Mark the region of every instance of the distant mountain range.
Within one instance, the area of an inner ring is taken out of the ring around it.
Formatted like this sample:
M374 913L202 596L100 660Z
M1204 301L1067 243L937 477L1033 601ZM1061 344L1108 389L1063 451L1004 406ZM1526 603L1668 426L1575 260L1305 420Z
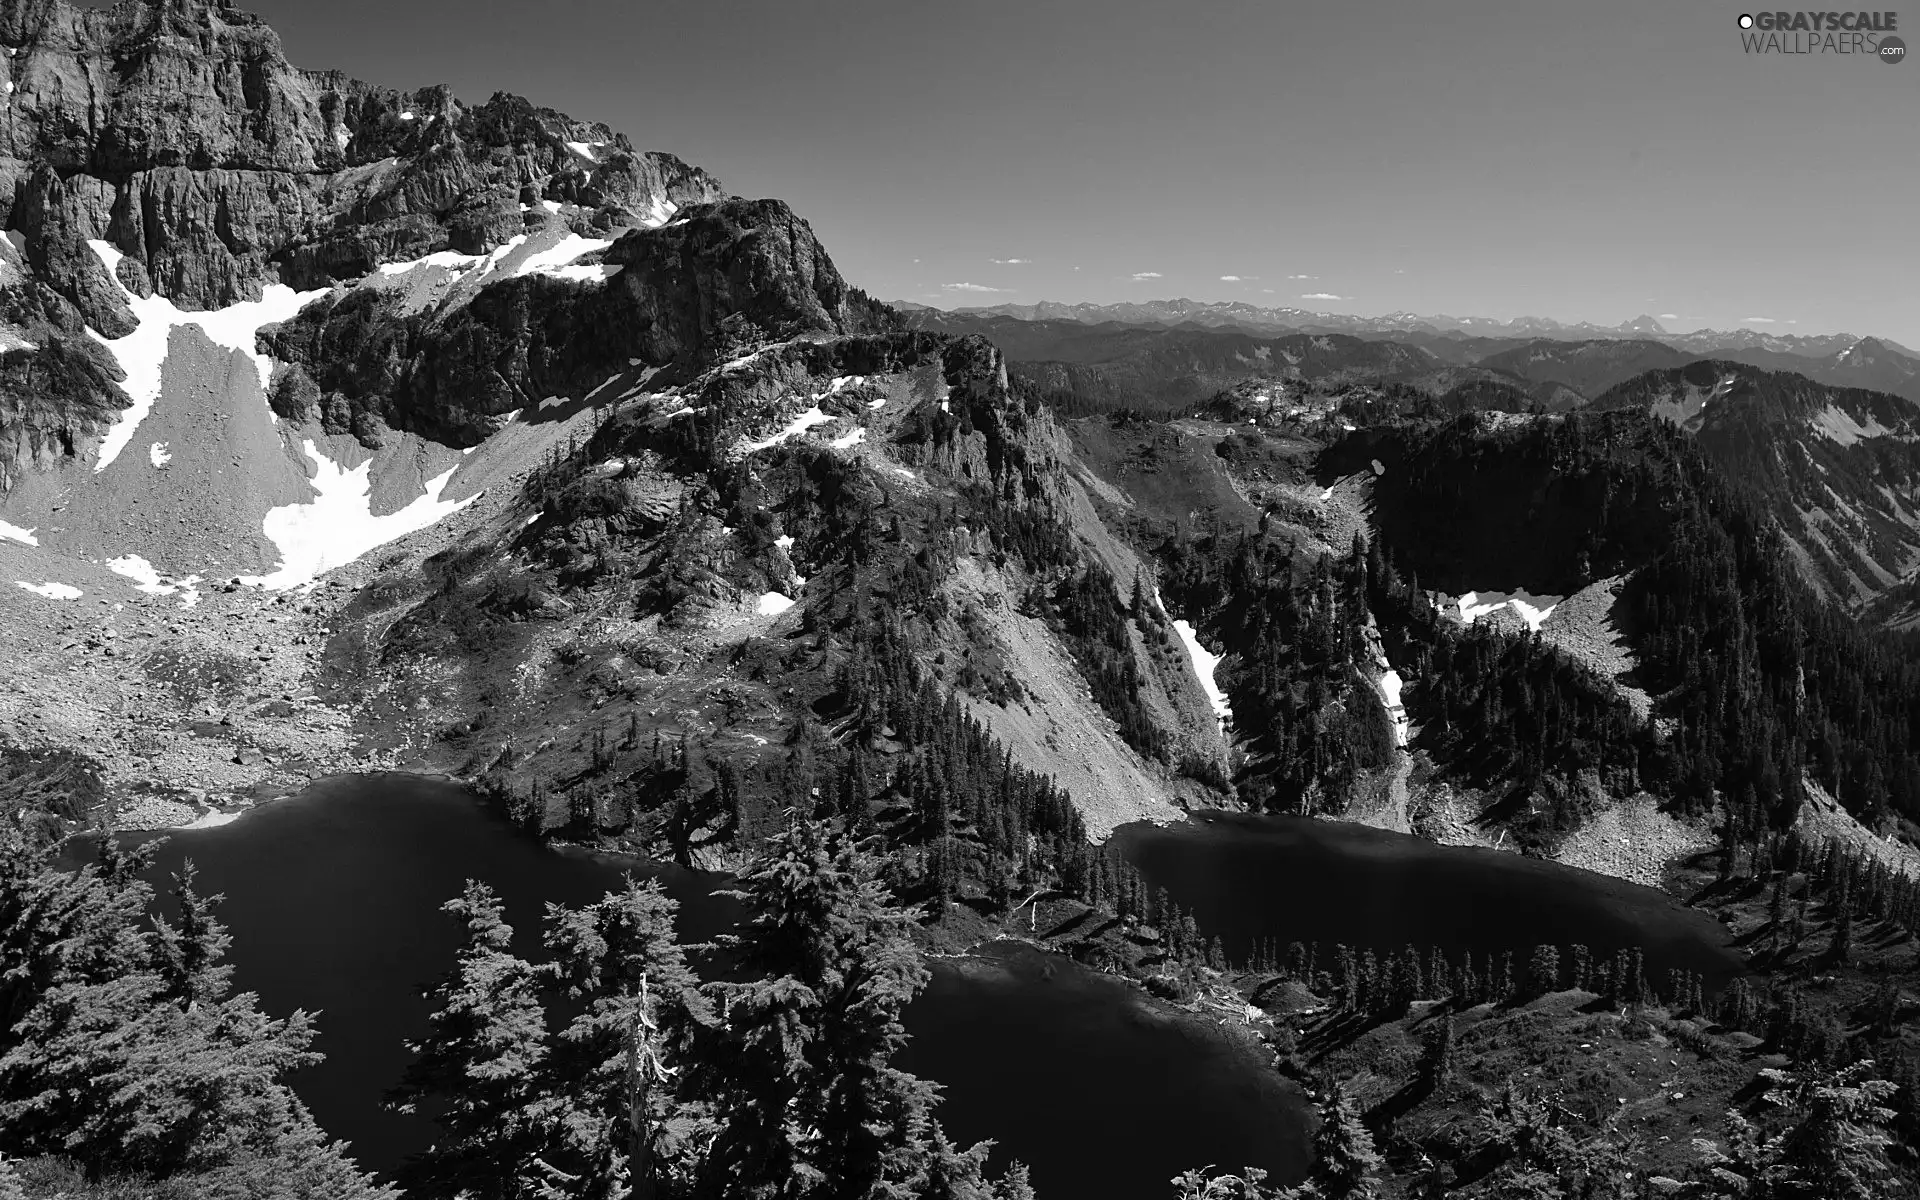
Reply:
M1565 323L1546 317L1523 316L1504 321L1488 317L1390 313L1380 317L1314 312L1291 307L1263 307L1239 301L1201 302L1184 298L1104 305L1042 301L1031 305L1010 304L943 310L900 300L892 303L901 312L931 311L952 314L1004 316L1026 321L1063 320L1092 324L1111 322L1132 325L1239 327L1247 330L1345 334L1373 338L1411 334L1443 337L1527 340L1651 339L1699 355L1746 349L1819 357L1837 354L1863 339L1851 334L1781 335L1753 329L1705 330L1682 334L1670 332L1655 318L1644 314L1620 325L1606 326L1589 322ZM1920 359L1920 354L1885 339L1877 340L1903 355Z
M903 313L909 326L952 335L980 334L1002 348L1015 371L1056 392L1067 390L1089 403L1157 410L1177 409L1244 379L1400 383L1438 394L1466 384L1495 381L1519 388L1553 411L1568 408L1567 390L1587 401L1647 371L1671 369L1708 358L1801 375L1825 385L1885 392L1920 404L1920 358L1881 338L1765 338L1742 331L1719 336L1750 343L1708 347L1709 334L1626 336L1623 325L1602 336L1576 336L1577 326L1559 326L1560 336L1475 334L1429 329L1338 331L1187 321L1176 324L1021 315L1031 311L1077 310L1084 316L1119 309L1137 316L1154 305L1087 306L1035 305L946 311L918 305Z

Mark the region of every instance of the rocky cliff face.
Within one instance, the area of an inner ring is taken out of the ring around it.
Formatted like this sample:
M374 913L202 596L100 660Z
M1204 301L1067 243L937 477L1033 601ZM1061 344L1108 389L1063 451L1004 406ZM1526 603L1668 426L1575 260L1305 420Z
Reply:
M118 374L82 330L118 339L138 328L126 295L165 297L183 311L211 310L258 298L270 283L308 290L358 281L385 264L446 252L478 254L548 228L606 241L630 229L662 226L680 210L727 199L716 179L668 154L638 152L623 134L502 94L473 107L441 87L405 92L290 66L272 29L224 0L172 0L90 9L55 0L0 0L0 224L9 230L0 293L0 484L9 484L28 461L44 465L96 436L120 406L96 376ZM762 275L793 268L800 282L770 294L814 294L810 317L845 303L845 289L815 244L768 213L770 238L788 249L766 257ZM433 372L445 392L491 369L442 363ZM480 388L479 411L500 412L499 388ZM676 338L699 323L709 306L676 318ZM432 431L458 430L461 421L415 422ZM731 285L755 288L768 280L745 273ZM89 243L106 243L121 254L102 256ZM497 303L512 321L515 300ZM632 319L658 324L652 309Z
M391 426L471 445L511 413L551 398L577 399L633 366L694 368L727 346L882 331L893 326L893 314L845 283L806 222L777 200L729 200L689 207L664 228L629 230L603 252L602 278L559 278L541 273L512 274L469 295L455 284L440 302L422 305L416 292L395 288L354 289L312 306L263 340L269 354L290 365L274 394L278 411L297 420L313 412L344 428L375 415Z
M8 0L0 9L7 109L0 125L0 219L23 234L34 267L108 337L126 332L128 317L82 243L101 238L123 250L122 279L137 293L159 292L186 309L214 308L257 297L262 283L278 281L302 288L362 275L380 263L446 248L472 252L521 230L527 207L549 200L579 206L577 222L603 231L660 221L677 207L724 197L718 181L668 155L636 152L625 136L503 94L472 108L438 87L407 93L290 66L272 29L222 0L177 0L94 11L55 0Z

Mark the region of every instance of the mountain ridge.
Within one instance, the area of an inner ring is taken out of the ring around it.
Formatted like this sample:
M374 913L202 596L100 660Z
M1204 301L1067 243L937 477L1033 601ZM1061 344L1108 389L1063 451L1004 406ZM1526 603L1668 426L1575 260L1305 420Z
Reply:
M903 312L926 311L957 314L989 314L1027 320L1071 320L1091 324L1112 321L1128 324L1246 325L1253 328L1278 328L1293 332L1338 332L1356 335L1414 333L1460 337L1549 337L1559 341L1598 338L1654 338L1684 350L1701 351L1746 348L1818 356L1835 354L1864 338L1848 333L1820 335L1776 335L1748 329L1726 331L1702 330L1684 334L1669 332L1657 319L1644 315L1611 327L1586 321L1566 323L1548 317L1524 316L1506 319L1397 312L1373 317L1313 311L1288 306L1267 307L1240 301L1198 301L1180 298L1108 304L1041 302L946 309L904 301L892 302ZM1920 356L1888 338L1875 339L1908 358Z

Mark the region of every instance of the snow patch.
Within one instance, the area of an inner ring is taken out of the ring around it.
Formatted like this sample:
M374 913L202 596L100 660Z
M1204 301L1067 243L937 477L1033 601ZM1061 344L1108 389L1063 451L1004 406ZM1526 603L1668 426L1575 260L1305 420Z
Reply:
M1460 596L1454 603L1461 623L1470 626L1477 619L1505 609L1512 611L1532 632L1538 632L1542 624L1558 605L1559 598L1533 596L1523 589L1508 593L1482 593L1471 591Z
M866 431L864 427L855 429L839 438L833 439L830 445L836 449L848 449L864 441Z
M151 465L157 468L166 466L171 460L171 455L168 449L168 442L155 442L150 444L149 455Z
M472 503L479 494L454 503L439 499L454 473L453 468L426 482L426 492L398 512L376 517L371 510L371 460L346 470L324 457L309 438L302 447L316 469L311 484L318 495L312 502L275 507L263 519L263 533L280 550L279 569L266 576L242 577L243 582L278 591L312 582L327 571L349 563L381 545L430 526Z
M1391 721L1396 746L1404 747L1409 743L1410 721L1405 711L1402 700L1403 682L1397 670L1388 667L1381 676L1377 684L1381 699Z
M390 277L400 275L422 266L462 270L472 267L486 261L487 256L469 255L450 250L432 253L415 260L383 264L377 268L381 275Z
M562 241L549 248L535 253L522 260L513 271L514 278L537 273L577 281L602 280L618 273L622 268L612 264L573 265L575 260L587 254L602 252L613 244L611 239L589 239L570 232Z
M94 471L104 471L126 447L158 397L170 331L176 325L196 325L217 345L247 354L255 363L263 395L270 382L272 361L255 348L259 328L288 320L307 305L329 293L325 288L298 293L281 284L267 285L260 301L244 301L220 310L184 313L164 296L139 297L126 289L118 280L117 267L124 255L108 242L90 239L87 243L105 267L138 323L135 330L123 337L109 340L90 328L87 332L109 350L126 376L121 386L133 403L117 415L100 448Z
M1172 623L1191 659L1197 676L1223 729L1232 717L1227 695L1217 686L1214 673L1222 657L1211 654L1199 641L1190 623L1184 620L1177 620Z
M574 154L590 162L598 163L600 161L597 152L599 147L604 146L604 142L591 142L569 141L565 144Z
M48 599L71 600L81 598L83 593L80 589L66 584L55 582L46 582L35 584L19 581L16 586Z
M109 570L135 581L139 590L153 594L163 594L171 590L162 583L162 577L149 561L138 555L129 554L107 562Z
M190 608L197 604L199 596L196 586L201 580L201 576L193 575L177 580L163 576L143 557L132 553L106 563L109 569L135 582L137 590L150 595L169 596L182 592L182 607Z
M778 615L795 606L796 601L779 592L765 592L757 600L756 611L762 615Z
M794 538L790 535L781 535L775 539L775 543L776 547L784 551L790 550L794 544Z
M830 422L835 419L822 411L819 407L815 406L800 414L784 428L767 439L745 443L742 447L748 454L771 448L803 433L812 426Z
M1232 716L1228 698L1215 682L1215 672L1223 657L1211 653L1199 642L1191 624L1185 620L1176 620L1171 623L1186 649L1198 679L1220 723L1221 731L1225 733ZM1164 616L1168 614L1157 587L1153 590L1155 603Z
M399 119L406 121L411 121L415 120L415 112L410 111L404 111L399 114Z
M659 228L668 224L678 211L678 206L662 194L651 198L647 213L640 218L641 224L649 228Z
M1528 626L1531 631L1538 632L1542 623L1551 615L1557 604L1550 604L1543 608L1536 607L1519 598L1514 598L1509 602L1512 609Z
M0 520L0 538L11 540L30 546L38 546L38 541L34 529L25 529Z

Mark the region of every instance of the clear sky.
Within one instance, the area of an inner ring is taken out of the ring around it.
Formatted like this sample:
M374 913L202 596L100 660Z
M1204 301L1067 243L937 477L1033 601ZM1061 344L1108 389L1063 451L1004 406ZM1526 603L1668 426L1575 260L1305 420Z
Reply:
M738 195L783 197L810 221L849 280L880 296L942 305L1191 297L1360 313L1405 311L1616 322L1649 312L1678 330L1764 318L1778 333L1872 332L1920 345L1920 63L1825 55L1749 55L1742 50L1739 0L1324 1L1138 0L548 0L242 0L278 27L292 61L405 88L444 81L475 102L500 89L625 130L640 148L669 150L713 172ZM1898 32L1920 43L1920 6Z

